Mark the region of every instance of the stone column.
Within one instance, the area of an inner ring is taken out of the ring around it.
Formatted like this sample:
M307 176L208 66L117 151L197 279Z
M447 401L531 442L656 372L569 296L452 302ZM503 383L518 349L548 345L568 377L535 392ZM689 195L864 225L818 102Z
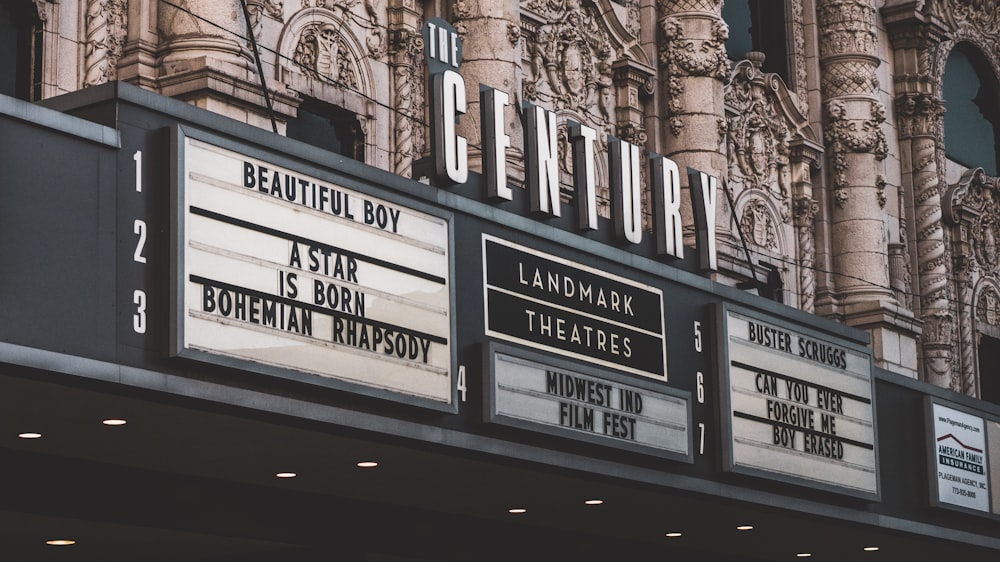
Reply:
M681 183L687 185L685 167L691 167L715 176L723 181L728 167L722 143L726 132L724 97L724 85L728 72L728 60L724 44L728 36L728 27L721 18L722 0L658 0L660 37L659 60L662 80L660 89L665 106L664 139L664 155L674 160L682 171ZM685 227L685 238L694 235L694 221L688 190L682 189L682 217ZM724 229L728 223L719 221L717 225ZM725 203L719 203L719 209L726 207ZM720 194L719 202L726 198Z
M885 109L876 97L879 87L876 71L881 61L877 58L876 10L868 0L821 0L818 4L822 82L821 86L827 114L825 140L831 160L829 183L832 198L831 217L834 282L842 305L893 299L888 276L886 195L881 163L889 153L881 127L885 119Z
M521 51L520 3L515 1L477 0L460 0L451 5L454 25L463 42L463 54L461 70L466 86L467 113L461 119L458 132L468 140L470 157L469 164L470 170L482 172L481 151L480 84L503 91L510 96L510 105L505 112L505 129L510 138L508 165L508 174L521 170L523 175L523 159L520 155L523 145L523 134L519 118L521 99L520 69Z
M405 177L412 177L414 159L419 158L423 147L423 134L419 123L423 121L424 94L426 67L423 61L423 44L420 27L421 14L416 11L413 0L391 0L389 10L389 29L390 59L393 99L393 104L397 111L393 114L393 143L392 172Z

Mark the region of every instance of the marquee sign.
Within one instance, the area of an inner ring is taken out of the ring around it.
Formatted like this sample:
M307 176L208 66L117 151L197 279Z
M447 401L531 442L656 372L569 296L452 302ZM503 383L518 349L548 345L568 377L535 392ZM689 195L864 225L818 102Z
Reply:
M184 135L177 142L175 285L174 354L312 382L397 393L444 404L453 403L449 223L445 218L339 186L335 179L314 177L299 170L243 154Z
M1000 468L992 457L997 455L993 448L1000 444L1000 425L973 414L938 402L929 396L926 400L927 431L929 443L930 499L932 505L984 514L1000 515L1000 505L994 497L1000 484Z
M724 469L828 490L870 499L880 499L874 408L874 392L871 355L868 349L848 341L835 339L808 329L791 326L787 322L727 305L718 307L719 385Z
M645 379L633 379L627 383L602 371L564 362L549 356L494 344L488 350L485 371L490 377L486 385L485 416L487 421L673 459L691 462L691 447L689 394Z
M486 330L487 335L590 363L666 381L666 345L662 290L518 245L489 235L483 235L484 278Z

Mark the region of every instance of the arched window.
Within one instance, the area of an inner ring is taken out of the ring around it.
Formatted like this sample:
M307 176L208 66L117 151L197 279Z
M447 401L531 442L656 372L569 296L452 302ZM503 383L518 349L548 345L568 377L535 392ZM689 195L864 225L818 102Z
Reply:
M0 2L0 93L30 101L41 99L42 27L35 4L30 0L13 0Z
M345 109L311 98L306 98L299 107L297 117L288 121L286 129L287 136L325 149L338 154L363 162L365 158L365 136L360 121L355 114Z
M726 45L728 57L734 61L744 60L747 51L757 51L765 53L766 57L762 67L763 72L777 73L788 84L788 54L786 42L786 29L785 2L781 0L727 0L723 7L723 18L729 26L729 38Z
M982 167L989 176L997 176L998 164L998 148L1000 144L1000 96L996 78L989 70L989 66L980 53L967 45L960 45L953 49L946 62L943 92L946 109L944 116L945 150L948 158L968 168Z

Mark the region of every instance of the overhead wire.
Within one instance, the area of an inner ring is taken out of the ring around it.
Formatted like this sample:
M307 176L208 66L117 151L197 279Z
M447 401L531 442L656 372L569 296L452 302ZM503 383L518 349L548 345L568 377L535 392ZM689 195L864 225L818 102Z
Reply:
M296 64L295 60L270 47L256 43L255 38L245 36L234 30L209 19L169 0L157 0L161 3L169 6L246 42L253 42L255 48L273 54L277 59ZM815 265L810 268L818 273L843 277L869 285L873 287L915 298L920 298L919 294L913 292L879 284L868 279L842 272L827 270ZM368 101L394 113L400 113L398 109L353 87L349 84L339 81L323 75L316 76L324 82L350 91L362 97ZM801 267L801 264L796 261L756 250L747 247L744 240L744 249L747 254L751 253L793 267ZM426 127L430 126L427 122L413 115L405 115L416 124ZM254 35L248 15L247 28L250 35ZM356 21L364 22L355 14L349 13L350 17ZM263 67L258 63L258 69L263 83ZM752 260L748 258L750 270L754 271ZM375 27L363 23L358 24L369 29ZM482 150L481 145L469 144L474 148ZM756 273L752 273L753 280L757 282ZM730 196L728 188L724 186L727 196ZM244 6L246 0L240 0ZM735 220L735 212L732 219Z

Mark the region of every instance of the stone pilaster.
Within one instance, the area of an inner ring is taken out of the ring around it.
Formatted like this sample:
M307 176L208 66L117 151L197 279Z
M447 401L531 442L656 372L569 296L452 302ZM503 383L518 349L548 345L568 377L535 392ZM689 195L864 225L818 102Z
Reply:
M411 177L414 160L420 157L424 147L421 125L424 103L425 66L423 62L423 42L420 28L421 14L415 10L414 0L392 0L389 10L389 41L393 104L397 111L393 115L393 172L404 177Z
M467 139L469 144L469 170L481 171L481 150L480 84L503 91L510 95L510 105L505 112L505 129L510 138L509 154L513 153L518 155L508 160L508 175L522 168L520 154L523 138L518 108L521 102L520 81L521 40L520 7L518 2L498 2L494 0L458 0L452 4L451 19L463 42L462 74L466 85L467 114L462 117L458 132Z
M728 168L723 143L727 129L724 101L724 85L728 72L728 60L724 44L728 36L728 27L721 18L722 0L658 0L660 41L659 60L662 80L660 88L664 105L664 155L674 160L683 171L688 166L716 176L723 181ZM682 216L685 226L685 233L693 236L693 216L687 188L682 193ZM686 174L682 174L682 184L687 182Z
M951 386L953 316L950 309L948 285L948 256L942 221L942 187L937 162L937 133L943 109L942 101L926 94L904 94L897 98L897 114L899 118L901 143L909 146L911 168L908 172L911 178L914 207L919 307L919 316L925 327L921 343L923 363L923 379L946 388Z
M942 118L945 103L935 95L936 88L932 70L932 55L943 37L943 28L917 13L918 5L914 4L883 10L892 44L897 96L895 100L904 189L909 190L909 200L913 210L913 225L910 237L913 241L916 271L913 309L925 326L920 340L921 378L936 385L948 388L953 386L953 341L954 321L949 294L948 272L950 260L942 218L943 174L938 165L939 147L943 139Z
M804 311L812 313L815 308L815 218L818 211L818 203L810 197L804 196L794 199L793 208L794 221L797 238L799 260L798 267L799 276L800 298L799 306Z

